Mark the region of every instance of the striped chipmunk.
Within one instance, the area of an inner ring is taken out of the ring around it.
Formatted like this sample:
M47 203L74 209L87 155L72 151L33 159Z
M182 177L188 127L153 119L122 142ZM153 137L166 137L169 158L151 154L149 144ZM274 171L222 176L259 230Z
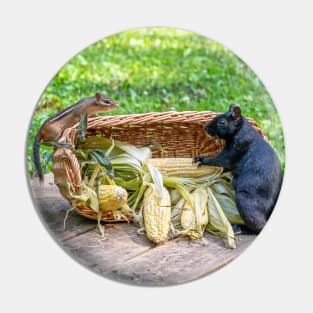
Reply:
M41 182L43 181L43 175L40 160L40 144L56 146L58 140L61 136L64 130L77 124L82 118L85 112L88 115L94 115L99 112L106 112L119 107L119 105L109 98L102 95L101 93L97 92L94 97L85 98L70 106L53 116L47 119L40 128L34 140L33 147L33 160L36 171Z

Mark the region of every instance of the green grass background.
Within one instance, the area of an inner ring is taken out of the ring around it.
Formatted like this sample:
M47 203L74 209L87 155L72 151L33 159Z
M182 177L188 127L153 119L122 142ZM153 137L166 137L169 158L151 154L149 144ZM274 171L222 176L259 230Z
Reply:
M161 28L146 28L123 32L101 40L88 47L72 58L56 75L50 82L41 97L34 114L29 132L29 140L27 146L27 161L28 171L31 176L34 172L32 161L32 146L34 137L43 121L57 112L85 97L93 96L98 90L110 97L120 104L120 108L107 114L125 114L157 111L157 112L173 110L177 111L192 110L202 111L207 110L219 112L226 111L232 102L240 105L244 116L253 118L264 131L270 142L277 152L284 168L285 161L283 133L280 120L272 100L264 86L260 80L247 64L223 46L216 42L194 33L175 29ZM51 161L47 162L52 149L41 145L41 155L44 171L51 171Z

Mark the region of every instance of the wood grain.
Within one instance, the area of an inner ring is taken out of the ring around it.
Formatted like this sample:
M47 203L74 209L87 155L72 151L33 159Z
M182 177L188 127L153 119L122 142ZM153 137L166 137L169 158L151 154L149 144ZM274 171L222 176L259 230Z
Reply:
M95 229L96 223L82 217L73 211L70 212L64 226L64 220L67 212L71 207L69 203L65 200L61 198L53 197L43 198L33 199L34 204L37 208L37 210L42 221L46 227L49 232L54 236L56 240L61 241L71 238L86 232L87 231Z
M184 238L180 238L170 241L164 245L156 247L148 252L115 267L108 272L102 272L105 276L122 282L147 286L164 286L185 283L197 279L215 271L232 261L235 258L250 244L252 240L251 236L241 236L237 249L233 250L227 249L221 239L208 235L206 239L206 244L198 241L194 241Z
M67 240L62 243L66 251L78 261L85 266L100 274L124 263L128 260L136 258L139 255L149 251L154 246L143 236L137 235L137 227L132 224L113 223L115 224L106 224L105 231L105 237L101 238L100 234L95 230L84 233L71 239Z
M102 238L96 228L96 222L80 216L76 212L71 212L66 223L65 231L63 223L66 212L70 208L70 204L61 196L53 182L53 175L45 175L45 185L40 185L35 179L31 183L31 191L34 203L43 222L50 233L65 251L77 261L95 272L110 279L130 284L146 286L164 286L185 283L205 276L221 268L236 258L248 247L255 237L250 235L241 235L238 239L238 248L233 250L225 248L225 242L220 238L206 234L204 242L192 241L184 237L173 239L162 245L156 246L147 240L145 235L137 235L138 226L134 224L121 223L105 224L105 237Z

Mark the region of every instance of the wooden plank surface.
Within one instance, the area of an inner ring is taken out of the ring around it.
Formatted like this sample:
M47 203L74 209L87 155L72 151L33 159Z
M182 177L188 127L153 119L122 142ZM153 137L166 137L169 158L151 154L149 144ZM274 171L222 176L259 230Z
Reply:
M239 255L251 242L250 236L242 236L238 246L236 250L227 249L221 239L215 237L207 234L206 239L206 244L198 241L192 241L186 238L181 237L171 241L164 245L158 246L146 253L117 266L109 271L104 271L102 274L107 277L123 282L147 286L158 286L173 285L183 283L197 279L211 273L227 264Z
M120 223L115 223L113 224L106 224L105 238L101 238L97 230L93 230L71 239L62 243L64 247L77 261L98 273L101 274L113 268L150 250L154 246L143 237L137 234L137 228L134 224Z
M74 212L70 212L64 229L64 220L67 212L71 207L67 200L61 196L57 187L54 183L54 179L52 174L45 175L44 183L39 184L38 179L33 179L30 185L30 189L33 199L34 204L38 211L40 217L50 233L54 236L56 240L60 241L74 237L89 230L94 229L94 222L88 220Z
M71 238L86 232L95 228L95 223L79 215L73 211L69 212L67 220L64 222L66 216L66 212L71 208L70 204L62 198L58 197L49 197L45 198L38 198L33 200L35 205L42 220L49 232L54 236L56 240L61 241Z
M74 212L70 213L64 230L64 219L66 212L70 208L70 204L61 196L53 182L53 175L45 175L45 183L41 186L35 179L31 183L31 191L35 205L42 220L51 234L74 259L102 276L118 281L131 284L149 286L164 286L188 282L207 275L217 270L233 260L246 249L256 236L242 235L238 237L238 249L226 249L223 239L206 234L204 242L194 241L181 237L171 240L165 244L156 246L149 242L144 235L137 235L138 226L134 224L121 223L105 224L105 235L103 239L96 230L96 222L80 216Z

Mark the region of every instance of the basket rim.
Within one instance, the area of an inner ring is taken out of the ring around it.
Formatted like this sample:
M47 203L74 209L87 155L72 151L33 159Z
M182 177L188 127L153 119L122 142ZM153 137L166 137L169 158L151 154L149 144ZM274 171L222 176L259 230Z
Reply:
M184 124L195 124L193 123L202 124L207 123L218 115L222 114L225 112L203 111L183 111L179 112L175 111L168 111L164 112L159 112L137 113L130 114L112 115L106 115L100 116L88 117L88 129L99 125L104 126L111 126L132 125L141 124L158 123L171 124L169 123ZM249 117L244 117L247 121L259 131L262 135L262 136L266 137L263 131L254 119ZM77 128L78 123L72 127L73 128Z
M89 116L87 129L96 129L99 127L111 127L131 125L156 124L156 123L165 124L169 124L173 123L180 124L200 124L204 125L223 112L206 111L183 111L179 112L175 111L167 111L165 112L157 112L139 113L115 115ZM71 127L64 130L61 136L61 141L65 140L66 143L69 135L72 139L76 132L76 129L79 124L79 122ZM243 117L248 121L250 125L254 127L266 141L269 141L263 130L252 117Z
M106 115L93 117L89 117L90 128L91 127L100 122L102 125L106 125L111 126L143 124L156 123L183 123L187 124L196 123L204 123L213 118L217 115L222 113L216 113L212 111L184 111L180 112L174 111L168 111L164 112L159 112L137 113L130 114L112 115Z

